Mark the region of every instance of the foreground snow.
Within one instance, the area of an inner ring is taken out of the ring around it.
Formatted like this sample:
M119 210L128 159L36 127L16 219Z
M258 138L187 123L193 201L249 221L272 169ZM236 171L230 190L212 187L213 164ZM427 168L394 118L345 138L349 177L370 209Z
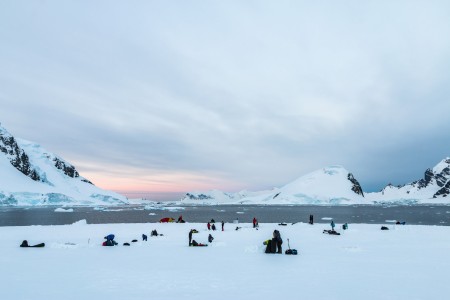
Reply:
M115 224L87 225L83 221L72 225L54 226L0 227L0 275L2 299L225 299L420 299L445 299L450 293L450 287L447 283L447 271L450 266L448 255L450 243L445 237L450 235L450 227L401 226L389 224L390 231L380 231L380 225L353 225L340 236L332 236L321 233L323 229L330 229L327 224L310 225L301 223L293 225L261 224L259 230L252 229L250 224L238 224L242 229L235 231L236 224L225 224L225 231L208 232L204 224ZM289 237L291 246L300 251L298 256L265 254L262 242L271 236L274 229L279 229L284 240L284 252ZM216 238L209 247L188 247L188 232L192 227L201 231L193 237L196 241L206 243L209 232ZM120 246L114 247L102 247L103 236L113 232ZM18 248L24 238L31 244L46 242L46 248ZM165 236L150 238L150 232L153 228ZM140 240L127 248L121 245L133 239ZM148 234L149 242L142 242L140 237L142 233Z

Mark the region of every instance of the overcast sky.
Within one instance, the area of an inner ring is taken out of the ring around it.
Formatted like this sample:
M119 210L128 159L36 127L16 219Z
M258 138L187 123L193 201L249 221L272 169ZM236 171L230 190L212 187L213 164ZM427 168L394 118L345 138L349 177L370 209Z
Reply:
M74 164L81 174L101 187L123 192L138 192L159 199L163 193L215 189L228 191L257 190L280 186L312 171L331 165L342 165L359 180L365 191L378 191L388 183L402 184L422 178L424 170L450 155L450 1L444 1L142 1L19 1L0 1L0 121L13 135L36 142Z

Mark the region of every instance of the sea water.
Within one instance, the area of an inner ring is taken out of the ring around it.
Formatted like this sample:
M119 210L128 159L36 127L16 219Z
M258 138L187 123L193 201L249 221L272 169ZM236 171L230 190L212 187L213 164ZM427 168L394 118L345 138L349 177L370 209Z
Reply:
M64 211L55 207L0 207L0 226L53 225L71 224L77 221L85 219L88 224L123 223L151 223L156 222L165 217L173 217L176 221L181 214L185 222L207 222L213 219L217 222L234 223L251 223L255 216L260 223L282 223L309 222L309 216L313 214L315 223L329 223L332 219L336 224L349 223L383 224L398 221L416 225L433 225L450 226L450 206L442 205L381 206L356 205L346 206L323 206L287 205L282 206L248 205L183 206L164 206L151 208L140 205L128 205L117 207L65 207Z

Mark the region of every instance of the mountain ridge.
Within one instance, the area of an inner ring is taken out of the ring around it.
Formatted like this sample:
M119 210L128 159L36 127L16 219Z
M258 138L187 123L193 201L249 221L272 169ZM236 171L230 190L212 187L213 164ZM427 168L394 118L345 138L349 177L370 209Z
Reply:
M126 197L113 192L100 189L87 179L81 176L74 166L59 156L48 151L39 144L15 137L0 125L0 205L101 205L105 204L110 205L129 203Z
M422 179L396 187L389 184L379 192L365 192L354 175L341 166L332 166L320 169L302 176L280 188L274 188L269 191L247 192L242 196L242 192L236 193L228 193L219 191L189 192L179 201L188 204L200 203L205 204L218 204L222 203L237 204L308 204L312 205L355 204L394 204L449 203L450 187L450 158L446 157L435 166L426 170Z

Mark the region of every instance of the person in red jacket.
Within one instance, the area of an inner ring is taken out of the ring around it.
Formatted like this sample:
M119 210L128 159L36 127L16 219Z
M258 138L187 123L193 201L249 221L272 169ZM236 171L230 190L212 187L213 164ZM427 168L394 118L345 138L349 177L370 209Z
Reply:
M208 230L210 230L211 226L209 222L208 221L207 226Z
M254 216L253 221L253 228L256 228L257 220Z

